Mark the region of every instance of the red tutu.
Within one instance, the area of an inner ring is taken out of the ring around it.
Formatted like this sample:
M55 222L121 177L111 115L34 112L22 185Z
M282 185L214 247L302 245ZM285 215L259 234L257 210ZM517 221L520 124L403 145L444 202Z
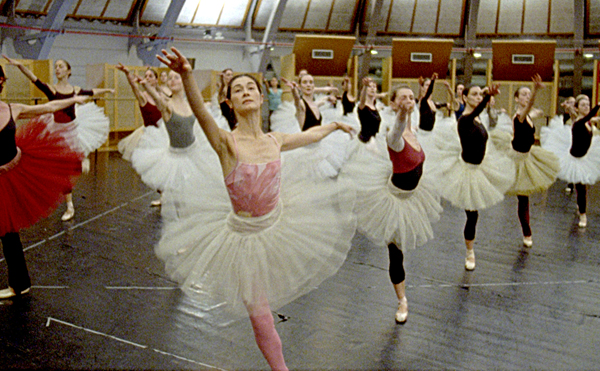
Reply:
M74 149L68 126L52 125L52 115L45 115L31 120L26 124L17 127L16 138L16 143L21 153L20 159L9 171L0 171L0 237L10 232L16 232L35 223L40 219L49 215L63 199L65 191L72 188L76 179L81 172L82 153Z

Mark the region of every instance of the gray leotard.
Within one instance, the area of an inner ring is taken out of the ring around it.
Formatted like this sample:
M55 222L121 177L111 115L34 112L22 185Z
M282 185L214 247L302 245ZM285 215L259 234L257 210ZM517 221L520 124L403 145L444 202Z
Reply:
M195 137L193 129L196 119L194 115L186 117L181 116L173 112L170 119L166 122L166 127L169 137L171 147L178 148L185 148L194 143Z

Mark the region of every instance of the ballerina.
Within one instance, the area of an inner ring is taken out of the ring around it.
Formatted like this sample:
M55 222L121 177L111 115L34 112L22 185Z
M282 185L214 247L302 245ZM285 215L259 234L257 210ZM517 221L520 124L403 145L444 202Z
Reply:
M587 185L594 185L600 178L600 143L593 133L593 127L600 125L600 117L595 117L599 110L599 105L590 110L590 98L584 95L579 95L576 99L572 116L573 124L571 128L567 125L543 128L541 136L542 147L551 151L559 158L560 166L558 178L574 184L577 194L577 201L579 216L579 227L584 229L587 225L586 207L587 201Z
M58 124L68 124L77 134L77 144L84 153L84 160L82 167L84 172L89 171L89 164L88 155L104 144L108 138L110 123L103 110L92 102L81 106L72 105L61 110L54 112L54 121ZM96 96L108 93L114 94L114 89L96 88L89 90L85 90L70 84L68 80L71 75L71 66L66 60L58 59L55 63L55 74L58 81L56 85L49 85L43 82L21 63L3 55L10 65L14 65L41 91L46 95L49 100L64 99L79 95ZM67 204L67 209L60 220L67 221L73 218L75 213L72 195L72 189L68 189L65 199Z
M390 104L397 113L395 124L386 135L379 134L373 140L378 147L378 151L373 152L360 143L348 162L348 166L344 169L355 182L357 189L357 199L356 208L358 222L357 229L377 246L387 246L389 254L389 273L398 301L398 309L394 317L397 323L405 323L408 315L408 305L405 293L405 271L403 265L404 256L402 252L422 245L433 236L431 222L438 220L442 210L433 179L427 174L423 174L423 164L425 160L425 154L411 128L411 113L415 105L414 95L408 86L401 86L392 91L392 100Z
M379 132L381 121L382 120L376 107L377 87L376 83L370 78L363 78L362 83L362 87L357 110L361 126L361 130L358 137L363 143L367 143Z
M20 230L29 226L51 213L64 196L64 189L72 186L76 177L80 174L83 154L75 148L71 142L75 140L66 126L52 125L51 115L38 117L18 127L15 123L16 120L55 112L77 103L84 104L89 98L82 95L62 100L57 100L44 104L31 106L22 104L0 102L0 206L0 239L2 243L3 252L8 268L8 288L0 290L0 299L6 299L26 294L30 292L31 283L19 234ZM0 92L4 86L5 79L3 70L0 66Z
M467 219L464 230L464 236L466 248L465 269L469 271L474 270L475 266L474 246L478 211L491 206L503 200L504 194L514 182L515 176L514 163L507 157L496 151L492 144L488 144L488 132L479 119L479 114L483 111L491 97L499 93L497 84L483 90L477 86L471 86L464 89L462 93L465 104L465 109L455 128L450 127L444 128L435 137L435 148L430 157L432 175L439 185L439 193L455 206L465 209Z
M533 92L528 87L521 87L515 93L514 99L518 106L513 121L513 135L501 130L494 130L491 135L494 145L514 161L516 169L516 180L507 193L511 195L516 195L518 200L518 215L523 234L523 243L525 247L531 247L533 243L530 224L529 205L529 195L547 190L554 182L560 169L558 159L553 153L535 145L535 128L531 119L541 111L534 111L533 107L538 91L544 87L540 75L536 74L532 79L534 83ZM533 111L534 115L529 114Z
M143 126L137 129L127 137L121 140L118 145L118 149L125 160L130 161L134 150L136 149L146 128L153 127L149 130L154 130L159 129L159 122L162 117L161 113L151 95L146 91L141 91L138 85L142 79L120 63L115 67L124 73L138 103L143 122ZM148 68L144 74L144 78L153 89L158 89L158 75L155 70ZM151 202L151 206L160 206L162 202L158 199ZM164 136L167 135L163 128L161 128ZM156 90L161 92L164 90Z
M266 134L262 131L261 108L263 101L260 83L251 75L237 75L230 81L227 96L238 123L232 132L219 129L204 104L200 90L193 79L190 62L176 49L171 47L172 55L163 50L162 62L181 75L190 104L212 148L218 156L221 168L217 173L208 174L221 178L221 187L208 187L189 181L187 191L169 192L170 204L177 208L181 219L166 225L157 253L166 263L166 268L170 275L179 282L186 293L202 300L198 304L215 311L222 310L234 318L245 315L250 317L257 344L273 370L287 370L279 337L275 329L271 308L277 308L309 291L336 271L342 263L349 248L355 224L352 214L353 200L352 188L340 179L317 181L290 160L282 167L280 152L314 143L336 130L353 131L349 126L338 123L315 127L297 134L272 133Z

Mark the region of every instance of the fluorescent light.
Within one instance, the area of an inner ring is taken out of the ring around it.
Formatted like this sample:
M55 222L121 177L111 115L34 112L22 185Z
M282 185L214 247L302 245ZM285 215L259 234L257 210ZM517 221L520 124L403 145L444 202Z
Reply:
M473 55L474 58L481 58L482 56L482 54L478 52L474 52Z
M378 51L373 49L369 52L374 55L378 54Z
M589 59L594 57L594 55L590 53L586 53L585 55L584 53L584 57Z

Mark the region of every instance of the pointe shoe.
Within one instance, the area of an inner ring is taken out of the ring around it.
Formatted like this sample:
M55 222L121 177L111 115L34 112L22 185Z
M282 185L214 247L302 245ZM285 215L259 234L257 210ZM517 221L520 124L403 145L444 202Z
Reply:
M395 319L396 323L400 324L404 324L407 321L408 311L407 301L406 296L399 301L398 309L395 315Z
M581 215L580 214L580 219L578 225L581 228L585 228L587 225L587 218L585 214Z
M14 297L22 295L28 294L30 290L30 288L23 290L18 294L10 287L8 287L8 288L0 290L0 300L8 299Z
M67 209L60 219L63 221L67 221L73 218L75 212L73 207L69 207L68 205Z
M572 193L573 191L573 189L569 187L566 187L564 191L567 193Z
M156 207L161 206L161 199L156 200L152 201L150 205L152 206L150 207Z
M523 244L524 246L529 248L532 247L533 241L531 236L527 237L524 237L523 242Z
M468 250L467 248L467 251L465 261L465 269L468 271L473 271L475 268L475 259L474 250Z

